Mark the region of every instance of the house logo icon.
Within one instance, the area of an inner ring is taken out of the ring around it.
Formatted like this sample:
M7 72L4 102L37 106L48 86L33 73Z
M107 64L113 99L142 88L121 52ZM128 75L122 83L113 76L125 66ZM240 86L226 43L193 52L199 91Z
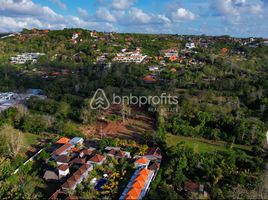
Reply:
M106 110L110 107L110 103L104 91L105 90L98 88L100 89L97 89L92 99L91 100L90 105L91 109L100 110Z

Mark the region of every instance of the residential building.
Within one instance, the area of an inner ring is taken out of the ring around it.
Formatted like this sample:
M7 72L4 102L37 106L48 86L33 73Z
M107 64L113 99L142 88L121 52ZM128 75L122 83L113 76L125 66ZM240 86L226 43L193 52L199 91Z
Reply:
M55 160L56 159L61 155L65 155L69 152L67 151L70 151L72 147L73 147L75 146L69 143L67 143L65 144L59 148L52 152L52 156Z
M134 162L135 168L147 168L150 162L150 160L143 156L144 157L140 157Z
M66 155L65 155L61 155L57 157L56 161L58 166L63 165L68 165L69 161L70 163L71 157Z
M93 170L93 169L92 165L88 164L84 164L69 178L68 178L66 182L62 185L62 189L65 190L75 190L78 184L79 184L85 179L88 177L89 172Z
M155 83L156 81L156 79L154 75L146 75L143 79L143 81L146 83L150 83L148 84L152 83Z
M142 63L147 56L148 55L144 55L140 53L140 49L136 49L138 50L131 52L127 52L124 48L121 53L118 53L114 59L113 60L113 61L118 62L123 62L128 63L132 62L137 63Z
M94 155L91 159L90 157L90 160L87 162L93 165L102 165L106 159L105 157L99 154Z
M79 33L75 32L74 32L72 36L72 40L76 40L79 36Z
M140 169L136 170L130 181L120 197L119 200L131 199L140 200L145 196L149 188L150 184L153 179L154 175L154 171L148 169L142 168L144 169Z
M67 176L70 172L69 170L69 166L67 165L60 165L58 168L59 176L60 178L63 177Z
M80 137L74 137L74 138L70 140L70 143L73 145L82 145L84 141L84 139Z
M107 154L108 156L113 157L118 159L125 158L130 158L130 152L127 152L120 149L118 150L114 148L112 148Z
M88 149L83 149L80 153L79 155L81 158L86 157L92 156L95 152L97 150L94 148L86 148Z
M178 57L178 50L174 48L170 48L172 49L163 50L160 52L163 56L167 58L174 57Z
M69 143L70 139L65 137L63 137L59 139L56 143L57 144L64 144Z
M158 147L152 147L154 148L149 148L147 152L144 157L145 157L150 160L160 160L161 162L162 158L162 153L160 148Z
M74 158L70 163L71 164L76 164L81 165L86 164L86 159L81 158L77 157L78 158Z
M16 64L25 64L26 62L35 63L36 63L38 58L43 55L46 55L42 53L24 53L20 55L17 55L13 57L10 58L11 63Z
M189 49L192 49L196 47L195 45L196 44L192 42L190 43L186 43L185 47Z
M150 72L155 72L159 71L159 67L157 66L149 66L148 69Z

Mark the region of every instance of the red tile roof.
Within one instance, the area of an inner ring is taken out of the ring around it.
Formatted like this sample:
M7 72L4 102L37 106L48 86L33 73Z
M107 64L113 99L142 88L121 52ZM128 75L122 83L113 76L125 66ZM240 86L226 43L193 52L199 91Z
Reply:
M97 163L102 162L105 158L105 157L99 154L97 154L91 158L90 161Z
M66 155L60 155L57 159L56 161L58 162L65 163L69 163L69 162L71 159L71 157Z
M72 147L72 144L68 143L65 144L53 152L52 155L59 155L66 151L68 149Z
M62 171L67 171L65 170L69 169L69 166L67 165L61 165L57 168Z
M86 171L90 168L90 164L84 164L63 184L62 187L68 189L75 187L75 186L77 183L77 182Z

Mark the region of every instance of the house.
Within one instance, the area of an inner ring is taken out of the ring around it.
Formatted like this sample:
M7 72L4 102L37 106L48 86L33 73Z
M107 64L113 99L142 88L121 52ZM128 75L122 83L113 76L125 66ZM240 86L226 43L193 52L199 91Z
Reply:
M178 59L178 57L176 56L171 56L170 58L169 56L169 61L172 62L179 60Z
M92 165L88 164L84 164L69 178L68 178L66 182L62 185L62 189L65 191L71 190L75 190L78 184L79 184L85 179L88 177L89 172L93 170L93 169Z
M127 186L124 190L122 194L119 199L120 200L131 199L131 200L135 199L139 199L139 200L143 198L147 192L152 181L154 176L154 172L148 169L140 169L136 170Z
M59 139L56 143L57 144L64 144L69 143L70 139L65 137L63 137Z
M221 53L225 54L228 53L229 49L227 48L222 48L221 51Z
M187 192L192 192L203 193L204 191L204 185L190 181L185 181L184 184L184 191Z
M83 145L84 139L80 137L74 137L74 138L70 140L70 143L73 145Z
M115 158L119 159L126 158L130 158L130 152L122 151L124 150L120 150L116 152L118 153L115 154Z
M88 162L91 164L96 165L102 165L106 159L105 157L99 154L94 155Z
M115 149L112 149L106 154L111 157L115 157L115 156L117 152Z
M83 149L80 153L79 155L81 158L86 157L92 156L95 152L97 150L94 148L86 148L88 149Z
M152 147L154 148L149 148L146 154L145 155L146 158L150 160L160 160L160 161L162 160L162 156L161 149L158 147Z
M86 159L84 159L77 157L78 158L74 158L70 163L71 164L76 164L81 165L86 164Z
M159 67L157 66L150 66L148 67L149 71L154 72L159 71Z
M65 144L59 148L52 152L52 155L53 159L57 159L60 155L65 155L69 152L67 151L70 151L72 147L74 147L72 144L68 143Z
M109 151L113 149L116 151L118 151L122 148L120 147L111 147L109 146L105 148L105 151Z
M107 154L108 156L118 158L116 159L126 158L130 158L130 152L128 152L121 150L117 150L114 148L110 150Z
M153 180L154 180L156 176L158 171L160 168L160 163L158 162L150 162L149 167L148 165L148 169L154 171L154 175Z
M55 171L50 170L46 170L43 177L46 181L58 181L59 179L59 177Z
M11 63L16 64L25 64L26 62L35 63L36 63L38 58L41 56L45 55L45 54L37 52L38 53L22 53L24 54L14 56L10 58Z
M174 48L170 48L172 49L163 50L160 52L165 58L176 57L178 57L178 50Z
M70 172L69 170L69 166L67 165L60 165L58 168L59 176L60 178L63 177L67 176Z
M141 157L137 159L134 163L135 168L141 168L139 167L146 168L147 168L150 162L150 160L145 157Z
M129 52L128 53L126 49L122 49L121 53L118 53L114 59L113 60L113 61L117 62L132 63L130 62L138 63L142 63L147 56L148 55L144 55L140 53L140 49L138 48L137 47L136 51Z
M151 75L146 75L143 79L144 82L147 83L152 84L150 83L155 83L156 81L156 80L155 76Z
M192 49L195 48L195 43L191 42L192 43L186 43L185 47L188 49Z
M74 32L72 36L72 40L76 40L79 36L79 33L75 32Z
M70 163L71 157L66 155L65 155L62 155L58 156L58 158L56 160L58 166L63 165L68 165L69 161Z

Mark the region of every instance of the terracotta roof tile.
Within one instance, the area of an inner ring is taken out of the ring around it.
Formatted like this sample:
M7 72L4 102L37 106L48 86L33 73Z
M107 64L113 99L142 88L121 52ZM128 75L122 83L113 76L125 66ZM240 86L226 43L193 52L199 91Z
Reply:
M69 169L69 166L67 165L61 165L57 168L62 171L67 171L65 170Z
M69 142L70 140L70 139L66 137L63 137L61 138L55 143L60 144L65 144Z
M91 158L90 161L97 163L102 162L105 158L105 157L99 154L97 154Z
M135 162L141 164L146 164L150 161L148 159L144 157L142 157L138 158Z

